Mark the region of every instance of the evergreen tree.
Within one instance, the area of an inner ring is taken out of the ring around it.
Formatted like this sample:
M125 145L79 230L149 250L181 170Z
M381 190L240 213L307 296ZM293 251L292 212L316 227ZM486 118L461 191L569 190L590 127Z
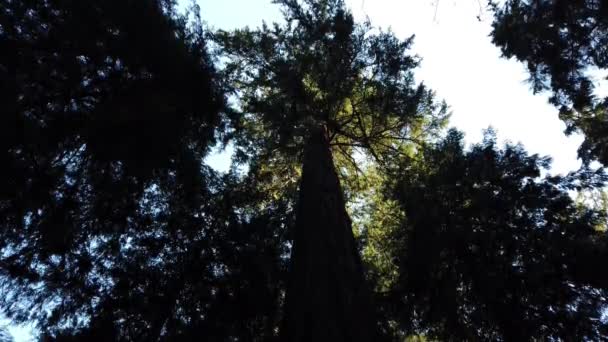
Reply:
M395 199L401 204L406 217L392 238L404 242L392 250L401 275L385 299L390 318L401 323L404 331L423 333L439 339L520 341L533 339L548 340L601 340L607 338L608 326L602 314L606 305L607 278L601 267L608 256L606 232L596 227L603 225L605 218L603 213L576 205L567 191L602 186L607 176L601 171L584 170L564 176L541 176L541 170L549 167L550 159L527 154L522 146L508 144L502 149L498 149L493 132L487 132L483 142L472 147L470 151L464 151L461 133L452 130L442 142L425 150L419 163L407 161L393 185Z
M369 23L356 24L341 0L316 1L276 0L282 7L286 24L265 25L256 30L243 29L232 32L218 32L215 36L225 58L225 76L239 103L233 114L238 158L248 156L254 173L261 168L271 169L277 175L283 170L292 173L287 178L298 179L298 168L285 165L303 165L297 208L291 274L287 291L285 317L282 334L285 341L369 341L377 338L374 316L349 218L345 210L344 197L338 178L339 169L344 179L355 176L360 169L354 155L355 150L388 169L396 156L411 153L412 147L440 128L446 118L444 106L435 102L432 93L422 85L415 85L412 71L419 61L406 53L413 40L400 41L389 32L372 32Z
M494 44L500 47L503 54L506 58L515 57L526 64L534 92L549 90L554 94L549 101L560 108L560 117L567 125L566 133L579 132L584 134L585 139L578 152L584 161L598 160L604 164L608 163L608 144L606 140L608 133L607 118L608 98L602 100L594 96L594 82L590 72L608 70L608 0L582 0L578 1L558 0L508 0L499 5L492 4L495 16L492 35Z
M183 326L210 324L204 317L213 317L206 311L213 298L194 301L190 307L183 306L191 290L197 299L215 295L223 279L215 269L220 265L211 251L213 230L227 225L216 221L227 216L213 213L210 203L219 182L209 169L201 167L204 154L214 141L214 130L218 127L223 99L205 48L200 22L188 23L184 16L177 15L171 1L109 1L97 2L67 1L3 1L0 5L0 89L2 111L0 129L0 306L13 321L34 321L49 338L74 334L102 340L151 340L183 333Z
M252 30L205 32L195 5L188 14L178 14L172 0L44 1L31 0L0 2L0 48L0 96L0 307L13 322L37 322L43 341L89 340L328 341L424 340L438 338L452 340L606 339L605 311L608 279L598 268L608 257L605 217L597 206L570 199L569 190L598 192L607 176L587 167L565 176L540 176L550 160L527 154L521 145L498 148L492 135L465 151L461 134L453 130L439 140L447 118L446 109L424 85L414 82L413 71L420 61L408 52L413 38L403 41L366 23L355 23L342 0L278 0L286 21ZM221 176L203 163L207 150L218 142L235 144L235 163L229 173ZM573 101L583 81L561 79L573 113L584 111ZM601 109L591 96L587 102Z

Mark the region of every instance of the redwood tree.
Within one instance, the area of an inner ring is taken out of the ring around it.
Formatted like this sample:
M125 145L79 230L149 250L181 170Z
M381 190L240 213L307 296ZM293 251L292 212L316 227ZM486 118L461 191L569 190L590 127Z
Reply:
M447 117L445 105L436 102L431 91L415 83L412 72L418 63L417 58L407 53L413 38L402 41L389 32L373 29L368 22L357 24L341 0L312 1L279 0L286 20L283 24L264 25L257 30L244 29L231 32L217 31L215 38L221 48L224 76L236 102L232 114L237 161L248 161L253 173L269 173L269 183L283 182L275 187L278 196L289 186L295 186L301 172L290 275L281 335L287 341L371 341L377 338L374 314L350 220L346 208L340 180L346 184L346 198L352 197L357 189L355 180L365 166L375 165L384 170L390 169L396 157L410 154L423 140L442 126Z

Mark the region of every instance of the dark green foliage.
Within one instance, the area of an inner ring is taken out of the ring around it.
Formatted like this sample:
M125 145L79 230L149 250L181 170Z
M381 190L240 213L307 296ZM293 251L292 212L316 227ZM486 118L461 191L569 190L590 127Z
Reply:
M293 258L282 337L285 341L363 341L373 339L375 324L359 258L344 200L356 190L350 182L362 173L353 155L359 152L381 166L391 166L398 157L411 153L413 144L422 144L425 138L437 132L446 121L446 105L436 102L431 91L414 81L413 70L418 64L417 58L408 54L413 38L401 41L389 32L374 32L369 23L356 24L342 0L276 0L282 6L285 24L264 25L256 30L245 29L232 32L218 32L213 35L222 55L223 72L228 89L237 99L231 115L236 145L236 162L251 162L250 175L259 176L268 173L267 189L279 193L293 188L299 182L300 194L293 242L294 246ZM303 152L319 144L319 136L323 136L324 144L303 160ZM300 170L311 175L300 181ZM340 182L346 184L345 197Z
M526 64L534 91L552 90L551 102L560 108L560 116L567 125L567 133L578 131L585 135L585 140L578 153L585 161L598 160L604 164L608 163L608 145L605 138L608 134L607 118L608 98L603 100L595 98L593 94L594 84L588 73L592 69L608 70L608 0L509 0L500 5L493 4L495 17L492 35L494 43L501 48L503 55L507 57L515 57Z
M203 157L214 138L223 101L206 51L200 22L189 23L174 12L172 3L164 1L65 1L3 1L0 6L0 70L1 76L0 173L0 306L15 322L35 321L46 335L104 340L200 339L204 334L208 340L224 340L228 336L273 336L282 257L277 230L284 217L257 211L244 217L245 202L237 208L224 197L237 192L201 165ZM254 198L248 187L240 197Z
M90 339L104 341L111 340L220 341L233 340L266 341L275 339L281 315L280 305L281 291L284 287L285 257L286 251L281 232L285 232L288 224L289 212L279 200L274 208L260 208L255 204L264 199L263 195L254 193L246 187L236 185L231 176L221 182L213 179L213 187L232 189L228 191L203 194L203 204L195 210L191 209L187 212L165 208L161 216L141 217L153 223L135 228L132 232L126 234L130 247L123 246L119 257L104 256L101 262L117 262L109 271L115 284L91 311L92 320L85 329L67 329L57 336L58 341ZM163 203L162 198L149 199L158 205ZM183 203L183 199L177 199L175 203Z
M446 107L412 77L419 60L408 53L412 40L399 41L392 33L373 30L369 23L355 23L341 0L280 0L286 23L212 34L222 69L219 76L211 63L200 18L177 14L170 0L84 1L9 0L0 3L0 206L0 310L15 322L36 322L45 341L143 341L277 341L279 336L338 340L377 339L368 288L374 288L382 331L397 338L407 332L452 340L606 339L605 300L608 279L600 267L608 261L604 215L571 200L568 191L603 187L605 175L586 168L563 177L540 176L550 160L529 155L518 145L498 149L492 136L465 152L460 133L452 131L437 145L430 144L447 120ZM586 65L606 66L598 44L606 27L601 15L592 31L585 22L567 41L593 32L589 46L546 63L541 58L551 37L525 43L529 50L504 50L523 60L532 55L531 70L538 70L538 90L547 85L558 94L553 101L569 108L562 115L582 115L568 124L588 134L581 154L603 158L603 104L589 96L591 89L580 73ZM246 165L248 172L219 175L202 162L217 136L235 142L237 165ZM564 17L596 17L605 11L604 1L594 10L588 2L554 2L577 10ZM350 200L355 213L362 240L355 240L345 205ZM496 24L495 41L510 40L507 30ZM497 18L521 25L506 9ZM224 91L235 98L233 109L224 105ZM557 75L575 61L574 74ZM541 1L532 9L544 11L553 8ZM291 251L298 262L287 272ZM391 190L383 197L381 185ZM357 251L364 250L364 265Z
M394 238L401 238L405 243L394 252L400 269L400 278L390 296L389 306L396 314L395 318L406 330L429 334L441 339L526 341L532 339L599 340L607 337L607 324L602 315L606 301L606 276L601 267L608 256L606 233L596 229L605 218L602 214L576 206L567 191L604 184L606 177L603 172L584 170L564 176L541 176L541 170L548 167L550 160L526 153L520 145L508 145L499 150L492 132L486 133L483 143L477 144L468 152L463 149L462 134L452 129L445 140L424 152L421 161L405 165L395 187L395 196L401 204L407 218Z
M413 70L418 64L418 58L408 54L413 38L401 41L390 32L374 32L369 23L356 23L341 0L316 1L312 0L276 0L282 6L286 24L264 25L256 30L245 29L228 32L219 31L214 35L225 59L224 74L229 91L237 95L239 105L232 114L237 141L237 156L242 158L270 154L276 159L287 158L293 164L294 155L301 156L304 145L311 130L321 126L328 131L335 159L352 160L352 148L359 148L379 162L387 162L391 156L402 153L403 142L420 142L444 124L447 118L445 105L435 101L433 93L423 85L414 83Z

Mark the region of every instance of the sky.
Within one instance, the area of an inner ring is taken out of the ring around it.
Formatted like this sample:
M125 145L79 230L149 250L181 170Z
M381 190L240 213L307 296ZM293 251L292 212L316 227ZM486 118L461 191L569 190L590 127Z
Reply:
M559 120L557 109L547 103L548 94L533 94L527 81L528 76L523 64L513 59L509 60L500 57L500 50L491 43L491 15L479 6L486 1L475 0L419 0L345 0L357 20L370 19L372 25L394 32L397 37L406 38L415 33L413 52L422 58L421 66L416 70L416 79L435 90L438 98L445 100L453 113L449 124L465 132L467 143L475 143L481 140L483 130L491 126L497 131L499 142L522 143L529 152L552 156L554 162L550 174L563 173L577 169L580 165L577 155L577 149L583 139L580 135L564 136L565 124ZM247 26L255 28L263 22L281 21L280 9L269 0L199 0L203 18L212 28L231 29ZM208 158L208 163L220 170L226 170L229 164L227 153L215 153Z
M529 152L552 156L554 161L551 173L563 173L577 169L581 165L575 153L582 140L581 136L566 137L563 133L565 126L558 118L557 109L548 104L546 94L534 95L526 82L527 76L524 66L516 61L501 58L499 49L492 44L489 35L491 28L491 16L479 7L483 0L420 0L345 0L358 21L368 17L374 26L392 30L400 39L416 34L412 51L422 57L422 64L416 72L417 79L436 91L437 96L447 102L452 112L451 125L465 132L467 143L480 142L483 129L491 126L497 131L499 141L521 142ZM263 22L281 21L280 9L269 0L199 0L203 18L212 28L231 29L247 26L254 28ZM218 170L227 170L229 163L229 152L212 154L206 161ZM30 327L9 326L17 342L33 340ZM0 325L7 322L0 320Z

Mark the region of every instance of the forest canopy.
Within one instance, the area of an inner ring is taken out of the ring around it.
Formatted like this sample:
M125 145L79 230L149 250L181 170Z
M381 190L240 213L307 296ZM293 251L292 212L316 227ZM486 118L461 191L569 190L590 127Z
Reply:
M522 144L499 144L492 128L484 132L483 140L466 147L463 133L449 126L449 106L413 74L422 61L412 52L415 36L403 39L366 21L356 22L343 0L274 0L284 17L281 23L262 23L256 29L212 30L204 25L205 15L194 3L183 13L172 0L47 1L32 0L0 2L0 48L0 105L0 312L14 323L34 323L41 341L166 341L170 340L241 341L604 340L608 338L608 276L601 270L608 257L606 206L578 200L576 194L601 193L608 179L602 168L591 169L593 159L605 163L605 103L594 97L585 67L605 68L605 1L545 2L508 1L496 6L493 39L506 56L526 62L535 91L549 89L569 129L586 135L579 154L586 161L580 169L564 175L548 174L552 158L528 153ZM230 171L221 174L204 161L212 148L229 144L235 148ZM0 340L12 340L3 329Z
M608 98L601 98L595 91L598 82L593 75L608 69L608 0L585 0L579 1L557 0L508 0L498 4L490 1L494 16L492 36L493 41L501 50L505 57L514 57L525 64L529 73L533 92L551 91L550 102L560 109L560 117L566 124L566 134L577 132L581 133L586 137L579 150L579 156L586 162L597 160L604 164L608 163L607 128L607 118Z

